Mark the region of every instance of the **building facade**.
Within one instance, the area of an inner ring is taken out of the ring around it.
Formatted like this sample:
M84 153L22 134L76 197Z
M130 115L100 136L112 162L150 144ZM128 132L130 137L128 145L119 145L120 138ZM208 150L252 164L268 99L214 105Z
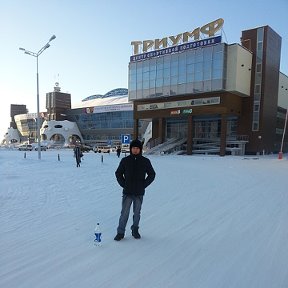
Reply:
M14 117L16 115L22 114L26 114L28 111L26 107L26 105L15 104L11 104L10 107L10 118L11 116L10 124L9 128L17 129L17 126Z
M24 114L19 114L14 116L14 120L16 124L17 129L20 135L20 142L24 142L33 143L37 141L37 113L28 113ZM43 111L40 115L39 119L40 123L39 122L39 127L41 127L45 119L46 115Z
M250 50L253 54L251 81L250 96L242 103L245 116L241 118L239 128L244 131L249 135L249 141L247 145L247 151L255 152L258 146L260 151L264 150L270 152L279 150L279 138L276 132L279 86L280 54L281 56L281 37L268 26L242 31L241 41L243 46Z
M143 43L144 53L131 56L129 66L129 100L134 102L134 135L138 136L138 124L141 119L150 119L153 124L153 140L157 143L162 143L171 139L186 139L187 154L198 153L218 153L222 156L226 154L253 154L261 152L276 152L279 147L280 140L277 134L278 116L286 110L287 106L282 110L278 108L279 88L279 76L281 45L281 37L268 26L242 31L241 44L229 44L222 42L221 36L213 35L206 39L199 40L148 52ZM160 43L159 39L155 39L154 43Z
M72 109L71 108L71 94L67 93L62 93L58 82L55 83L54 91L52 92L46 93L46 99L47 119L48 121L53 120L59 121L67 119L66 118L66 110Z
M122 134L133 134L133 104L128 101L128 92L126 88L125 94L119 95L113 94L107 97L99 97L82 102L76 105L71 109L66 111L68 120L76 123L86 144L94 144L101 143L105 144L109 143L114 144L119 144Z

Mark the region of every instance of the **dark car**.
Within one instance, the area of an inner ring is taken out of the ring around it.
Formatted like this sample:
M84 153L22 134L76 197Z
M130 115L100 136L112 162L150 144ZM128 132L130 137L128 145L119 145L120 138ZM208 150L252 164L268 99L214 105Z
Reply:
M84 152L88 152L93 150L93 148L91 146L87 145L82 145L81 147L81 151Z
M41 145L40 148L41 151L46 151L47 150L47 146ZM35 149L35 151L38 151L38 146L36 146Z

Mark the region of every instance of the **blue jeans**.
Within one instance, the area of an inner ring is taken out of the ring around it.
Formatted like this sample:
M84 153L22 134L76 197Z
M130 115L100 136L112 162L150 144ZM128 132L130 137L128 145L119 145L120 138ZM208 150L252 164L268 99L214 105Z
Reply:
M139 226L141 209L143 200L143 196L127 195L123 194L122 201L122 207L121 214L119 220L119 224L117 229L117 233L124 234L125 234L126 225L129 217L130 209L132 202L133 204L133 224L131 227L132 230L138 228Z

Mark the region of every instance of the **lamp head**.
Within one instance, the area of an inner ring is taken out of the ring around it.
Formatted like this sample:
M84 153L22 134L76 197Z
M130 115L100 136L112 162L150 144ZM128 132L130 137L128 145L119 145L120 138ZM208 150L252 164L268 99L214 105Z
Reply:
M56 38L56 36L54 35L49 39L49 43L50 42Z

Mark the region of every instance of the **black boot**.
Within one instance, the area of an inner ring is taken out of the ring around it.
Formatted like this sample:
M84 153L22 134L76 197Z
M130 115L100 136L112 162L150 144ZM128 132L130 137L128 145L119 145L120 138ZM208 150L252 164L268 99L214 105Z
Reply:
M132 231L132 236L136 239L140 239L141 238L141 234L140 236L138 229L140 228L133 228Z
M120 233L117 233L117 234L114 238L115 241L119 241L123 239L124 238L124 234Z

